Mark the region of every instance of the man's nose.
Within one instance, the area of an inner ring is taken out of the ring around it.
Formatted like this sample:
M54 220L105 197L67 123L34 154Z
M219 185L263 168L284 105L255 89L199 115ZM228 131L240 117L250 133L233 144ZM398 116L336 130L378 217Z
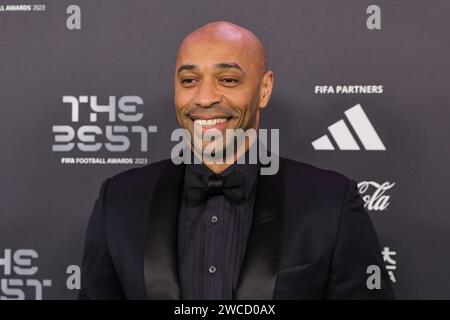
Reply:
M221 97L216 90L213 84L208 82L202 82L199 87L197 93L195 101L196 105L203 107L209 107L217 103L221 103Z

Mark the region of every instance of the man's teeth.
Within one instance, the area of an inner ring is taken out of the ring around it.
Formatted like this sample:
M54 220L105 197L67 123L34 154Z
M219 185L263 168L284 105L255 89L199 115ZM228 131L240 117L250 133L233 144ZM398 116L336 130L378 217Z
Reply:
M209 120L201 119L197 119L193 122L196 124L198 124L202 126L211 126L219 124L227 121L227 119L225 118L218 118L214 119L207 119Z

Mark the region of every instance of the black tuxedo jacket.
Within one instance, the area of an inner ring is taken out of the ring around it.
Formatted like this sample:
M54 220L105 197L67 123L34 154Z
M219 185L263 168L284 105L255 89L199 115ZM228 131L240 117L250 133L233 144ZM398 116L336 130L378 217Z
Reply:
M365 210L355 182L338 173L321 169L301 162L280 158L280 169L276 175L266 176L259 175L251 230L237 288L234 294L235 299L389 299L393 297L391 285L384 266L376 234L369 217ZM82 267L82 287L79 295L80 299L182 299L178 278L177 237L178 210L184 175L184 165L174 165L169 159L146 166L128 170L108 179L103 183L88 225ZM372 275L366 271L370 265L377 265L380 269L381 288L369 290L366 281Z

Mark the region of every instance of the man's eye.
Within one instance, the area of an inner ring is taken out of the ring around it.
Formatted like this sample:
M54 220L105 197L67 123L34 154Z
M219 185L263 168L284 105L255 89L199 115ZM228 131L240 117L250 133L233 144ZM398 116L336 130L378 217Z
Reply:
M223 78L221 81L227 85L235 85L239 83L239 81L235 79L231 78Z
M182 79L181 83L184 85L190 85L194 84L196 80L192 78L184 78L186 79Z

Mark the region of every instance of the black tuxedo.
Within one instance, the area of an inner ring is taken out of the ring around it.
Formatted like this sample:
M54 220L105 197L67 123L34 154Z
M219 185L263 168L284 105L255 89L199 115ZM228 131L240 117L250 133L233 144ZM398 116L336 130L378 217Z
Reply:
M390 281L383 263L376 234L354 181L332 171L323 170L307 164L280 157L280 170L275 176L259 175L251 230L235 296L236 299L389 299L393 297ZM185 165L174 165L169 159L143 167L128 170L108 179L103 183L88 225L82 269L82 286L79 298L92 299L179 299L181 290L178 279L177 236L178 212ZM369 276L366 272L369 265L378 265L381 270L381 289L368 290L366 283Z

